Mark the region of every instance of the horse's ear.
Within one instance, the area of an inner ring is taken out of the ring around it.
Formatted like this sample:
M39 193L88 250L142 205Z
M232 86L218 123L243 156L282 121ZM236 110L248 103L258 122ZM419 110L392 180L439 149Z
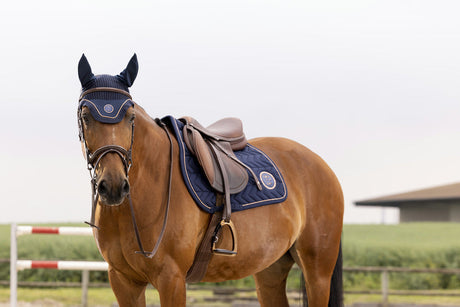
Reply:
M82 54L82 56L79 62L78 67L78 71L79 77L82 87L84 87L87 83L93 79L94 75L92 72L91 68L88 61L84 54Z
M132 86L133 83L137 75L138 71L138 65L137 56L135 53L130 60L127 66L118 76L128 87Z

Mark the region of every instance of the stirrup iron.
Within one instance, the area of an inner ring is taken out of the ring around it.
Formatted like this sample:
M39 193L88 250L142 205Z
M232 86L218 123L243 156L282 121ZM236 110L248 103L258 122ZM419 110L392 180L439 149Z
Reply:
M215 230L214 235L212 238L212 252L218 254L228 256L235 256L237 253L237 242L236 233L234 225L232 221L228 221L228 222L223 219L217 226ZM216 243L218 242L219 238L218 236L221 231L224 227L228 227L230 231L232 238L232 250L223 249L219 248L216 248Z

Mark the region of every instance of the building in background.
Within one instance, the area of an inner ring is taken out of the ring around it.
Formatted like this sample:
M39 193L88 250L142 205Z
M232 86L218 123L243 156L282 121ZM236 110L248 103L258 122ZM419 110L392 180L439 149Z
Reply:
M460 182L452 184L429 188L403 193L386 196L354 202L358 206L393 207L400 208L400 222L460 222Z

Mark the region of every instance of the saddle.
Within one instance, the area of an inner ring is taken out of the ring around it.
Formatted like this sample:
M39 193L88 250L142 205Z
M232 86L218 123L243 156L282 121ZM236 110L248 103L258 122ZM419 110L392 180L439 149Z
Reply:
M260 191L262 187L255 173L235 156L234 151L243 150L247 144L247 140L244 134L241 120L237 118L224 118L205 128L196 120L190 117L184 117L180 119L184 124L183 133L184 141L189 150L197 159L211 187L219 193L224 194L224 206L222 216L222 220L214 232L216 236L222 227L228 226L232 235L233 241L233 246L232 250L219 249L215 247L215 243L213 241L212 252L228 255L235 255L237 250L236 245L236 238L233 224L230 219L231 215L231 210L230 195L240 192L246 187L249 177L248 172L252 175Z
M248 175L245 168L236 161L236 157L233 152L234 151L243 149L247 143L242 127L241 121L236 118L225 118L216 122L207 128L205 128L194 119L190 117L183 117L186 123L183 129L184 140L191 153L196 157L206 176L211 186L219 192L224 193L225 191L224 179L226 176L229 180L229 189L231 194L237 193L244 189L248 181ZM227 176L222 175L226 172Z

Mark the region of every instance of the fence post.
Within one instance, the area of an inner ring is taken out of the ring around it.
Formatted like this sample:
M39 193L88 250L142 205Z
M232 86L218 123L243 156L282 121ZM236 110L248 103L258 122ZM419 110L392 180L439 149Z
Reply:
M382 300L383 306L388 306L389 285L389 274L387 269L383 269L382 272L381 278L382 290Z
M12 223L11 225L10 244L10 306L12 307L16 307L17 305L17 270L16 266L17 262L17 250L16 223Z
M88 296L89 278L89 271L87 270L83 270L82 273L82 306L84 307L88 307Z

